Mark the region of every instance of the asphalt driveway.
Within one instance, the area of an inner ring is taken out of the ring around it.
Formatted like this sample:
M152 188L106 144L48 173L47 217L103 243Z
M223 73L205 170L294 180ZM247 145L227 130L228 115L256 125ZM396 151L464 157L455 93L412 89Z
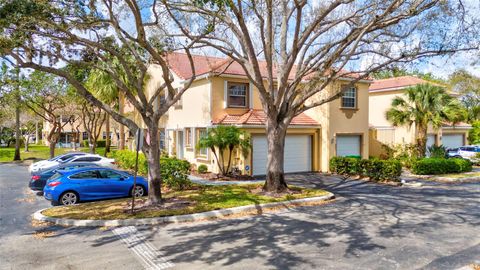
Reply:
M288 176L289 183L326 189L337 194L337 201L328 205L298 208L257 216L206 222L146 227L127 227L114 229L46 227L37 228L30 223L29 216L33 211L49 205L40 197L34 197L25 189L28 175L24 166L9 164L0 166L0 269L143 269L154 264L157 269L370 269L456 269L474 263L480 263L480 183L446 184L430 183L418 188L384 186L323 176L316 174L292 175ZM51 232L53 236L39 239L35 235L42 231Z

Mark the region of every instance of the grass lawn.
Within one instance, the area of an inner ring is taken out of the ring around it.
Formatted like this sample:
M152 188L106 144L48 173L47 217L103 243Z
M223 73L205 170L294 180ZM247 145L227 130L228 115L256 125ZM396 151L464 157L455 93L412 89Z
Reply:
M162 208L154 208L140 209L133 215L130 213L128 205L132 198L119 199L87 203L71 206L56 207L45 210L42 214L52 217L78 219L117 219L146 218L177 215L190 214L208 211L247 205L286 201L296 199L326 195L329 193L323 190L301 188L297 187L289 187L295 192L279 197L274 197L258 194L262 185L258 184L251 185L204 186L194 185L191 190L179 191L170 191L163 194L166 201L166 207ZM177 203L177 207L168 208L169 204L174 204ZM138 200L146 201L146 197Z
M469 173L464 173L454 174L450 174L438 175L437 177L447 178L458 179L469 178L480 177L480 172L471 172Z
M49 159L49 146L37 145L33 144L29 146L29 152L24 152L23 146L20 151L20 156L22 160L29 159ZM13 161L14 151L15 151L14 147L0 147L0 162L9 162ZM55 148L55 155L59 155L67 152L74 151L70 148ZM98 154L103 155L104 151L104 148L97 148L96 151ZM89 149L87 148L78 148L77 151L89 152Z

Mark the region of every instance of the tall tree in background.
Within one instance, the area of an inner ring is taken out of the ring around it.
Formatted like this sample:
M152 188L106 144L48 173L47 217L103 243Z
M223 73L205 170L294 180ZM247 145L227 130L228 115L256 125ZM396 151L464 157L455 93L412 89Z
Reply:
M474 75L465 70L458 70L449 76L449 81L451 88L451 90L458 94L461 101L467 110L468 116L467 120L472 126L472 128L469 132L469 142L472 144L480 144L480 77Z
M148 164L148 180L149 184L148 203L155 204L162 202L161 190L162 182L160 170L159 127L159 120L190 86L196 77L190 52L195 42L178 41L169 34L168 22L160 12L163 8L159 1L139 2L131 0L117 1L108 0L98 1L72 1L65 4L61 1L12 0L3 2L0 6L0 53L4 59L14 59L23 68L30 68L50 73L64 78L76 89L77 93L93 105L103 109L116 121L126 126L135 134L140 126L136 122L113 109L109 104L98 99L86 86L84 81L78 79L71 69L64 69L65 65L81 69L97 69L108 74L115 83L118 90L133 107L146 128L146 138L142 150L145 154ZM166 54L173 50L180 50L187 54L193 74L192 78L174 87L173 78L166 60ZM145 87L148 80L148 69L151 64L159 66L162 83L152 87L148 96L145 92ZM158 98L165 94L166 100L159 105Z
M228 0L174 1L162 0L179 33L228 57L243 69L249 79L258 90L261 103L266 116L266 131L268 143L267 175L264 191L283 192L288 188L284 178L284 151L286 131L293 118L303 112L336 99L342 95L342 89L346 89L362 79L368 78L369 74L396 63L409 62L424 57L450 53L464 49L478 48L478 29L473 13L478 7L464 7L456 1L420 0L414 1L394 0L390 1L378 0L365 1L343 0L321 1L295 0L259 0L234 1ZM338 86L325 94L325 90L342 76L351 82L343 87ZM202 35L206 29L208 34Z
M38 71L34 71L29 75L28 79L25 83L25 90L22 96L25 106L42 119L49 125L49 130L45 138L49 145L50 158L55 156L55 147L59 141L62 130L70 121L73 109L67 99L67 85L64 80L52 75Z
M15 126L14 125L15 144L15 148L13 160L16 161L21 159L20 155L21 137L21 123L20 118L22 105L21 94L24 77L20 75L20 69L12 65L9 67L5 64L3 64L0 71L0 96L3 101L5 106L13 108L14 112Z
M395 97L392 101L392 107L386 112L386 118L395 126L400 126L405 125L410 126L414 125L416 133L416 143L420 157L425 157L428 127L431 126L435 129L440 128L443 124L450 123L457 123L465 119L466 114L458 100L447 94L444 88L428 84L423 84L408 88L405 92L405 97L399 96Z
M89 145L90 153L95 154L96 150L97 142L101 132L104 123L106 122L107 114L101 109L90 104L84 101L81 107L81 120L83 124L84 128L88 135L88 141Z

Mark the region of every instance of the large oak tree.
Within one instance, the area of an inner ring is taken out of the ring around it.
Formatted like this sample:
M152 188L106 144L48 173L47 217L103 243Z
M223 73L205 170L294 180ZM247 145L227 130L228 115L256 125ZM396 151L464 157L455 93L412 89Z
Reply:
M160 5L155 1L136 1L132 0L116 1L111 0L91 1L67 1L62 0L46 1L24 0L11 0L0 3L0 55L17 62L22 68L30 68L54 74L64 78L76 89L77 93L95 106L103 109L116 121L128 127L134 135L139 128L139 124L116 111L107 103L101 101L91 93L82 80L77 79L74 71L80 69L96 69L109 75L116 85L120 94L132 105L146 128L143 150L148 160L149 203L154 204L161 203L161 186L159 136L159 120L190 86L196 75L176 88L172 85L173 79L165 56L171 50L180 50L186 53L193 68L190 51L193 42L176 42L165 30L165 16L159 13ZM150 64L158 65L163 82L147 95L144 89L148 80ZM158 102L161 95L167 96L165 102Z
M162 0L178 29L178 34L214 49L239 64L259 92L260 99L266 116L266 131L268 142L267 176L264 189L268 191L281 192L288 188L284 178L284 150L286 131L291 121L296 115L340 97L344 89L367 77L372 73L390 65L414 61L425 57L453 53L459 50L478 48L476 21L472 15L475 7L465 7L461 0L394 0L390 1L378 0L363 1L359 0L339 0L321 1L299 0L218 0L176 1ZM342 76L351 80L349 86L336 89L311 102L313 96L324 90ZM209 33L203 36L205 28Z

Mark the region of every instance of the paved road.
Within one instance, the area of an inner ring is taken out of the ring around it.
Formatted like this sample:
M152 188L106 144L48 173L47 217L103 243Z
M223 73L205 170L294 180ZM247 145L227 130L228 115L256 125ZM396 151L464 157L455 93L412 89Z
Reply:
M32 204L16 201L16 194L24 191L26 172L15 165L0 165L0 185L8 188L1 189L1 207L0 258L2 269L30 269L34 266L43 269L55 269L68 264L68 269L141 269L153 262L160 269L343 269L456 269L472 263L480 263L480 183L446 184L431 183L419 188L393 187L322 177L316 174L288 176L291 183L327 189L337 194L337 202L322 206L304 207L260 216L189 224L146 227L129 227L112 230L56 228L54 237L38 240L31 236L35 229L31 227L27 218L33 210L46 205L41 200Z

